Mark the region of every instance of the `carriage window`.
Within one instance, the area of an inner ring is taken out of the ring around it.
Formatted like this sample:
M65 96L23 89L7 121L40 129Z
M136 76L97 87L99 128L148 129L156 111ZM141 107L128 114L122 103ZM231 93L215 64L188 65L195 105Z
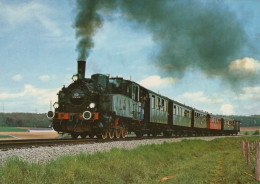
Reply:
M152 95L152 108L155 109L155 97L156 96Z
M135 100L136 88L137 87L133 86L132 91L132 99Z
M162 109L164 112L165 108L165 102L163 98L162 100Z
M161 106L160 102L160 98L157 98L157 110L160 110L160 106Z
M138 86L134 87L136 88L135 91L135 101L139 101L138 95L139 97L138 93L139 95L139 90Z
M173 114L176 115L176 105L174 105Z
M189 117L189 111L188 110L184 110L184 115L185 117Z

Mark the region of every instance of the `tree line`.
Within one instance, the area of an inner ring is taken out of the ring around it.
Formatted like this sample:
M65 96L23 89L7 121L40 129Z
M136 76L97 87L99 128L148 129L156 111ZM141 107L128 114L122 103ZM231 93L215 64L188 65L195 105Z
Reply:
M41 128L45 127L49 127L51 124L51 122L47 117L45 113L39 113L41 114L35 113L0 113L0 126L20 127L41 127Z
M0 126L22 127L48 127L52 124L50 120L47 117L45 113L0 113ZM260 115L254 115L250 116L227 116L229 117L238 120L242 122L241 126L243 127L256 126L260 126Z

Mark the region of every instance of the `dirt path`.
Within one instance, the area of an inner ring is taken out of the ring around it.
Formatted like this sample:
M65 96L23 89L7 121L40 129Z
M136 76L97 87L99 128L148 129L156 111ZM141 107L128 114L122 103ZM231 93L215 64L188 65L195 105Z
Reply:
M58 137L58 133L54 131L50 131L48 132L0 132L0 135L9 135L13 137L14 138L0 138L0 140L15 139L41 139L52 138L56 138Z

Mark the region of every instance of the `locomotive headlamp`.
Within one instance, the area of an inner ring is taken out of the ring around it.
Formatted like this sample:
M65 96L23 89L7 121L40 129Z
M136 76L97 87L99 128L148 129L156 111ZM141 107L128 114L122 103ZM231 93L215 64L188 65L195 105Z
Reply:
M86 111L83 113L83 117L85 120L89 120L90 119L92 115L90 111Z
M73 75L72 78L73 81L77 81L78 79L78 75Z
M59 108L59 106L58 102L55 102L53 105L53 106L55 109Z
M89 107L92 108L96 107L95 106L95 103L90 103Z
M52 111L48 111L47 116L49 119L52 119L55 115L56 114Z

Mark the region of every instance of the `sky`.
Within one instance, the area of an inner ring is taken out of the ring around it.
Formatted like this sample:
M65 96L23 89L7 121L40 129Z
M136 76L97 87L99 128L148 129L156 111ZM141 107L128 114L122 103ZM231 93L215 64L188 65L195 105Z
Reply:
M223 73L210 75L205 71L203 66L199 67L187 67L182 71L182 75L177 75L175 71L170 73L159 66L164 64L164 59L158 61L157 52L161 43L151 29L125 17L124 12L114 11L108 13L100 12L104 23L93 35L94 46L90 50L86 66L86 78L96 73L101 73L130 79L156 92L187 105L216 114L229 115L249 115L260 114L260 78L258 78L260 71L260 0L213 0L208 2L216 3L230 12L239 23L247 41L238 43L241 49L235 57L230 57L223 71L234 72L242 78L235 78L244 82L233 85L228 82L229 78L225 78ZM78 54L76 48L79 40L76 38L75 21L78 12L76 1L72 0L63 1L59 0L55 1L49 0L44 1L36 0L0 0L0 112L21 112L44 113L50 110L50 100L53 104L57 99L57 93L63 85L68 86L72 81L71 76L77 72L77 62ZM192 58L188 51L182 59L177 61L183 64L185 58ZM253 82L242 79L249 76L256 76ZM196 0L199 5L203 6L204 0ZM177 47L181 47L179 42L171 42ZM236 34L239 30L234 29L232 34ZM185 7L178 11L185 13ZM227 53L232 51L232 48L227 48ZM188 31L180 29L181 33ZM153 61L157 57L157 64ZM167 17L171 20L171 14ZM182 27L176 23L176 27Z

